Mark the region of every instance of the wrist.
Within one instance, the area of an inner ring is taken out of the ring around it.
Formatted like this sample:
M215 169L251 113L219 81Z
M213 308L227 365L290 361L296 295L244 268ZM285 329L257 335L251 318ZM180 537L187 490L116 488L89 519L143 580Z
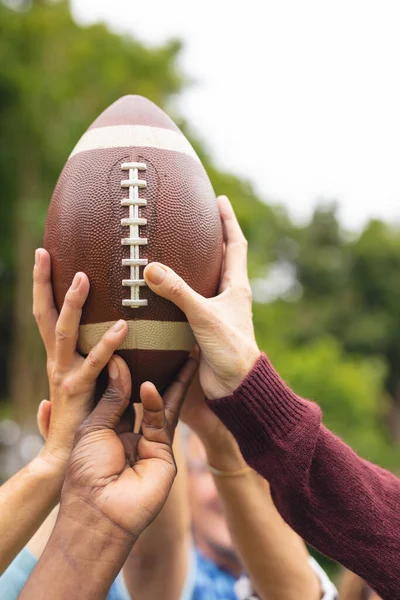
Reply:
M80 529L83 531L90 529L97 537L109 537L119 546L131 546L135 543L137 536L122 527L105 514L92 502L70 492L65 493L65 487L61 499L58 521L67 526L72 525L76 530Z
M229 450L235 442L231 433L219 419L210 410L211 418L203 419L199 418L197 422L190 423L190 427L200 439L204 446L212 451L214 450L223 452Z
M243 347L240 358L235 368L235 374L230 383L229 390L229 394L232 394L240 385L243 381L249 374L252 370L259 358L261 354L261 352L255 342L249 345L251 346Z
M38 459L38 463L41 463L43 470L47 470L47 472L52 474L56 477L57 476L64 478L70 456L70 453L65 455L66 456L61 456L54 452L45 444L40 452L36 458Z
M206 397L210 400L215 400L232 395L246 378L252 370L260 357L261 352L254 341L248 345L241 343L240 350L235 351L232 356L226 359L226 371L220 374L218 384L213 388L209 389L205 389ZM237 343L239 349L239 341Z
M23 591L22 598L31 598L40 593L42 598L44 588L49 580L49 573L57 573L57 577L52 579L51 595L58 598L80 597L90 600L105 598L113 581L122 567L131 549L134 540L119 528L110 522L98 511L80 499L71 497L62 501L58 517L49 541L39 562Z
M54 547L57 552L61 544L61 550L67 560L69 559L80 566L75 568L84 571L89 567L98 571L100 580L106 579L110 586L123 565L136 540L134 536L112 521L95 506L83 499L71 497L65 498L64 493L60 505L60 509L54 530Z
M240 451L240 449L236 441L230 433L229 431L229 436L224 437L223 439L219 438L213 440L212 442L204 443L206 451L208 464L215 469L220 471L233 472L239 471L247 466L247 465Z
M54 441L53 436L48 436L48 437L44 444L40 454L45 461L49 463L52 467L65 475L66 469L70 459L73 448L73 438L69 439L62 439L61 436L54 436L57 441Z
M54 496L54 504L56 504L59 500L65 475L66 465L62 466L55 461L51 460L41 451L29 464L27 467L29 474L40 481L44 492L48 498Z

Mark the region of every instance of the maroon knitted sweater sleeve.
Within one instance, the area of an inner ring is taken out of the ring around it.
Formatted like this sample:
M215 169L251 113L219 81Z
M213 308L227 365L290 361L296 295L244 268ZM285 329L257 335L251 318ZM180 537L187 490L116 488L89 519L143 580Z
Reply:
M276 506L284 518L307 542L326 555L341 563L364 578L385 600L400 599L400 480L388 472L360 458L341 440L322 425L320 408L315 404L298 397L280 378L265 355L261 355L253 370L231 396L207 402L211 408L230 430L238 441L244 457L251 466L269 481Z

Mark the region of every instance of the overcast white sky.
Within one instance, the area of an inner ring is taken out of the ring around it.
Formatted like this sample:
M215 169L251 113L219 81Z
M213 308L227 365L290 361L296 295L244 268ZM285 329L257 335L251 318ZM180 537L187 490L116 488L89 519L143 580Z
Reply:
M207 144L219 165L251 180L262 197L284 202L294 217L307 218L318 197L335 198L339 201L344 222L348 227L358 228L372 215L400 222L400 2L396 0L216 0L72 0L73 13L82 23L105 20L116 30L130 32L147 43L159 44L171 37L179 37L186 43L181 62L184 70L197 83L182 96L180 109Z

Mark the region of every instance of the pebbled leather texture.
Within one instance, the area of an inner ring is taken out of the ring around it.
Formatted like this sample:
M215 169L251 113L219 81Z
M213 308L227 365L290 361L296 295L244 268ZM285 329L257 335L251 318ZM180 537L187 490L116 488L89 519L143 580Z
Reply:
M145 162L147 169L139 173L139 177L146 180L147 188L139 190L139 197L147 199L147 206L140 207L140 217L147 219L147 226L140 226L140 237L147 238L148 244L140 247L140 257L164 263L181 275L189 285L206 298L216 294L221 270L223 241L221 225L215 195L205 170L199 161L185 153L149 147L131 147L95 149L79 152L68 160L59 178L49 208L43 245L51 254L53 287L57 306L60 310L66 292L76 272L83 271L89 276L91 288L82 316L82 324L101 323L120 319L175 322L186 320L184 314L171 303L155 295L146 287L140 288L140 298L148 300L148 306L133 308L122 306L122 298L130 298L130 288L122 286L122 279L129 279L129 267L122 267L122 258L129 258L129 246L121 245L121 239L128 236L129 228L121 226L121 219L128 217L129 208L121 205L120 200L128 195L128 190L121 188L121 181L127 178L127 172L120 169L123 162ZM149 378L161 389L172 379L188 354L181 350L124 350L119 353L127 360L133 379L132 399L137 402L139 385ZM166 114L148 100L135 96L125 96L109 107L93 124L90 129L100 127L142 125L181 132Z

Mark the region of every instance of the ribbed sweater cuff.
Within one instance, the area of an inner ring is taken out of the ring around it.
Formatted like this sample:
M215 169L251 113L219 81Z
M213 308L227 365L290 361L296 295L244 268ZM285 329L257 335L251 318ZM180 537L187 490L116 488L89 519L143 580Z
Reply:
M308 412L320 411L317 406L298 397L284 382L275 370L265 354L261 354L253 369L234 392L229 396L214 400L207 400L209 406L232 433L237 440L246 459L257 456L264 452L269 445L273 444L284 445L295 426L300 422L306 425Z

